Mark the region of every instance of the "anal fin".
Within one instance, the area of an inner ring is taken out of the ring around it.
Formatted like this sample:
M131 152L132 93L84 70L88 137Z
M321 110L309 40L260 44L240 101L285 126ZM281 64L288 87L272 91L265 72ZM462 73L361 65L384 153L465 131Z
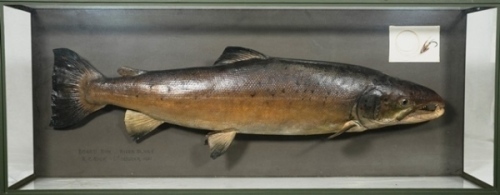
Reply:
M149 116L142 113L130 110L127 110L125 114L125 123L127 131L127 133L137 141L142 137L147 134L154 130L160 125L165 122L153 118Z
M225 153L228 148L234 139L235 135L236 135L236 131L231 129L232 130L227 130L210 133L207 136L207 141L211 152L210 156L213 160Z

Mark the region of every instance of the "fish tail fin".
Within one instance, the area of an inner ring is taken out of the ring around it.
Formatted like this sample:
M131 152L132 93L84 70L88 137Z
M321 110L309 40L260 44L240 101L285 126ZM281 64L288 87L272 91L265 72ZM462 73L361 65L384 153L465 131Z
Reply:
M50 125L57 129L69 127L74 125L85 118L89 114L100 109L105 106L91 103L84 97L90 81L104 79L104 76L99 72L86 60L82 58L74 51L64 48L53 49L54 57L54 68L52 78L52 87L53 89L51 97L52 101L52 116Z

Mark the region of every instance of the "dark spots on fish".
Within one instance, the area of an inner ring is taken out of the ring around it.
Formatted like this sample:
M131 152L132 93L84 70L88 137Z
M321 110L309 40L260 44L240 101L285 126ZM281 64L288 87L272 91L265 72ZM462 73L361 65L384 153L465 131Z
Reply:
M302 92L307 93L307 89L303 89L305 90Z
M136 98L140 97L138 96L140 95L135 95Z
M154 78L155 77L148 77L145 79L146 83L150 83L153 82Z
M283 93L287 92L286 91L284 88L280 91Z
M270 96L275 97L275 93L274 92L270 94L272 95Z
M300 81L298 80L296 80L295 83L298 87L300 85Z
M250 98L251 96L252 98L256 96L256 92L254 92L250 94Z
M309 97L308 100L311 101L312 99L312 97Z
M327 95L331 95L331 91L329 91L328 90Z
M291 106L293 103L294 102L290 101L288 102L288 106Z
M160 98L163 102L164 98L163 97Z
M262 86L262 82L260 81L259 80L257 84L259 85L257 86Z
M194 99L197 100L198 98L198 96L194 96Z
M311 91L311 94L314 94L315 90L313 88Z

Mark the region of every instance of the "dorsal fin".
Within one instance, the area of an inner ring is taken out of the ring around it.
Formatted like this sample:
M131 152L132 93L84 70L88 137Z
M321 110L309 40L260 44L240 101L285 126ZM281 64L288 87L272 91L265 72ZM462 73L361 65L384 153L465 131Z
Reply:
M119 75L126 77L129 76L135 76L143 74L147 72L147 71L136 69L128 67L120 67L117 71Z
M234 63L240 61L244 61L254 59L265 59L269 58L265 55L261 53L251 49L241 47L237 47L231 46L230 47L226 47L223 53L222 54L214 64L215 66L220 65L225 65Z

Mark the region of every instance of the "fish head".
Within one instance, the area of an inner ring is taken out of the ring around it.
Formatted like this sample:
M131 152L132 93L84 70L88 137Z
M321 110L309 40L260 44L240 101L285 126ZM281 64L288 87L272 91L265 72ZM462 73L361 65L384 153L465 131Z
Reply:
M391 78L368 90L359 98L356 107L357 116L360 123L368 129L371 129L395 125L419 123L435 119L444 114L445 108L444 100L434 91L426 87L407 81Z

